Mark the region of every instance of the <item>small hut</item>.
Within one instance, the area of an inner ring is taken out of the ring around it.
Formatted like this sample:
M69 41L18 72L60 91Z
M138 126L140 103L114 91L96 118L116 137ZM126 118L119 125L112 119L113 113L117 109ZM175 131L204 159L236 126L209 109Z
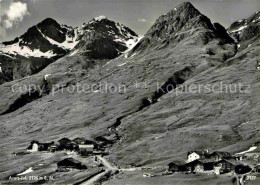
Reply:
M82 162L76 160L72 158L67 158L57 163L57 170L60 171L69 171L73 169L78 169L80 170L87 169L87 167L81 163Z

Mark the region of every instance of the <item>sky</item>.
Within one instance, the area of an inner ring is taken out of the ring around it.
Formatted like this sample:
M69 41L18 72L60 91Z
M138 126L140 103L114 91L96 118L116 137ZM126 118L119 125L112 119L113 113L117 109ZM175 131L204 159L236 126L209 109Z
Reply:
M0 0L0 42L12 40L16 37L21 35L27 31L29 27L35 25L48 17L51 17L61 24L65 24L73 27L80 26L85 22L86 23L95 17L103 15L110 19L123 24L127 26L140 35L144 35L159 16L168 12L179 4L188 0ZM234 21L249 17L251 15L255 12L260 11L260 0L190 0L191 3L203 14L210 18L212 22L218 22L227 28Z

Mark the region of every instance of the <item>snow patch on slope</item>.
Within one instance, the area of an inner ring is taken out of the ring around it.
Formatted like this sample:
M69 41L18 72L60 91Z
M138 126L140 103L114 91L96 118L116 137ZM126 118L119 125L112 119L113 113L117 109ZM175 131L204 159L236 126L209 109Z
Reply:
M31 166L30 168L19 174L17 175L19 176L27 174L33 171Z
M255 146L251 147L247 150L236 154L240 155L243 154L256 150L257 148L258 147Z
M103 15L101 15L93 19L96 21L100 21L104 19L108 19Z
M133 42L134 41L127 41L130 42L126 44L128 44L128 49L123 53L125 53L124 57L127 58L129 57L128 54L140 41L144 36L139 36L141 37L137 38L138 39ZM132 56L134 56L133 54Z
M72 52L71 52L69 56L73 56L78 53L79 50L77 49L75 50Z
M230 31L232 33L241 31L247 27L247 25L243 25L245 26L241 26L239 29Z
M19 40L19 42L12 45L6 45L8 46L2 45L0 45L0 54L6 54L4 53L15 55L21 55L28 58L31 57L41 57L50 58L56 56L56 54L54 54L52 50L50 50L47 52L43 52L38 49L31 50L29 47L23 46L19 46L19 44L21 40Z

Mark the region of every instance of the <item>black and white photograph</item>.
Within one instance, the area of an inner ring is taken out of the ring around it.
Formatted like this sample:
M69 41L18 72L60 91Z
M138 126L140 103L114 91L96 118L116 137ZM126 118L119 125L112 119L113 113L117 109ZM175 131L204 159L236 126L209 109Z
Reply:
M0 185L260 185L260 0L0 0Z

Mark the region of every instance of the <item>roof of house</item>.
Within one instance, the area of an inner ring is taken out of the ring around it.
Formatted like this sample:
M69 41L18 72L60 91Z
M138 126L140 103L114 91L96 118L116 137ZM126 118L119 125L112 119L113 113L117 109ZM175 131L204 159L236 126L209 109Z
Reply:
M43 145L42 146L47 148L48 147L54 144L54 142L49 142L51 143L39 143L39 145Z
M198 163L202 164L206 164L213 163L211 164L216 163L214 160L210 159L198 159L193 161L192 161L185 164L186 165L198 164Z
M188 165L196 164L200 163L203 164L203 162L199 160L196 160L189 162L184 165L190 166Z
M56 164L59 164L57 165L66 164L71 164L72 163L77 164L81 164L81 162L77 160L76 160L73 158L68 158L64 159Z
M204 151L190 151L186 154L189 155L193 153L195 153L199 155L204 155L208 154Z
M60 142L66 142L71 141L71 140L67 138L63 138L58 141Z
M109 144L113 143L113 142L104 137L100 136L99 136L95 138L95 141L108 143Z
M109 141L109 140L102 136L99 136L95 138L95 140L100 141Z
M40 142L36 140L31 141L31 144L35 144L33 143L39 144Z
M74 139L72 140L74 141L85 141L86 139L82 137L78 137Z
M81 149L94 148L94 144L79 144L79 148Z
M85 143L83 144L95 144L95 142L90 140L85 140Z
M212 153L211 152L210 156L214 155L218 155L222 157L228 157L232 155L228 152L216 151Z
M175 162L171 162L167 165L169 166L170 165L176 165L181 166L179 165L183 165L185 164L181 161L173 161Z
M234 165L242 164L242 163L234 159L230 158L231 159L223 159L215 163L219 163L224 161Z

